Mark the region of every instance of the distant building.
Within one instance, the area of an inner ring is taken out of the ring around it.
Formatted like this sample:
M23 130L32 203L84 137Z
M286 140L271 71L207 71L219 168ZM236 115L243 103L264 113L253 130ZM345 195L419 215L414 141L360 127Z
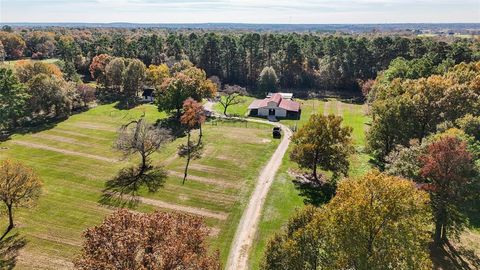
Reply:
M155 89L151 87L144 87L143 90L141 98L142 103L143 102L149 102L149 103L154 101L154 91Z
M292 100L294 94L290 93L269 93L265 99L259 99L255 100L250 104L248 108L251 116L271 117L282 118L288 118L299 119L301 113L300 104L297 102Z

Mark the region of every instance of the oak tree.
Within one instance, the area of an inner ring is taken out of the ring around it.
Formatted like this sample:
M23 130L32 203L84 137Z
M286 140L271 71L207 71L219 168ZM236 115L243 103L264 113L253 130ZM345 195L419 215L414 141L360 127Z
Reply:
M150 214L133 213L127 210L119 210L105 218L102 224L86 230L83 235L85 239L81 254L75 261L75 267L83 270L106 269L130 269L134 270L147 269L165 270L186 269L211 270L220 270L221 266L218 252L209 255L207 243L208 231L201 218L181 214L162 212L158 211Z
M471 188L478 185L473 185L475 173L475 165L471 153L468 151L466 142L457 137L446 135L428 145L427 153L419 157L421 165L420 173L430 185L429 191L430 191L435 224L435 228L434 239L437 244L447 240L450 235L456 235L464 226L466 221L460 210L461 203L466 199L468 193L472 192Z
M324 115L315 114L310 117L309 121L292 136L293 149L289 157L301 167L311 169L313 178L318 182L317 167L319 167L323 170L332 172L335 180L341 175L347 175L349 166L348 156L353 152L353 148L351 144L351 136L352 128L348 127L342 126L342 117L333 115L324 116Z

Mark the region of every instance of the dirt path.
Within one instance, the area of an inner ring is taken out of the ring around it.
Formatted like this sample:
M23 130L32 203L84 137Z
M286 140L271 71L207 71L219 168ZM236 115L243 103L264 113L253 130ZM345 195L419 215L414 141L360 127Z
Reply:
M226 266L226 270L243 270L248 268L248 256L253 243L254 238L256 234L262 210L265 200L275 176L281 164L290 142L290 138L292 134L289 128L281 124L260 120L250 119L247 121L266 123L273 125L277 125L281 127L283 132L283 137L281 142L265 167L264 167L259 176L254 190L247 206L243 213L242 217L237 228L235 236L233 240Z
M34 143L23 141L15 141L12 143L16 144L33 148L41 149L60 153L70 155L79 156L98 160L110 162L115 163L113 162L118 162L118 160L111 158L90 154L73 151L64 149L61 149L41 144Z

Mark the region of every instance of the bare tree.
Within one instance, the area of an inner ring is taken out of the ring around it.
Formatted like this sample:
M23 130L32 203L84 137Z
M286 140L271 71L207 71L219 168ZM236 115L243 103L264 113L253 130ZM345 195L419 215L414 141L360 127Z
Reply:
M155 127L146 121L143 115L139 120L133 121L121 127L118 137L113 147L122 152L125 158L138 154L142 160L139 165L122 169L114 179L107 181L102 200L105 202L113 202L115 198L120 202L124 203L123 199L125 195L130 195L128 202L133 204L137 202L136 197L141 186L146 186L149 192L156 192L162 186L166 176L165 170L161 167L152 165L149 156L160 149L166 142L170 141L171 137L169 131L165 129Z
M10 160L5 160L0 163L0 199L5 205L8 213L9 223L7 228L3 235L0 238L2 241L8 233L14 228L13 213L13 207L28 206L37 200L41 192L41 184L40 180L33 170L23 165L22 163Z
M222 106L224 109L223 113L226 117L226 113L229 106L241 103L245 100L241 97L247 94L247 93L245 88L237 85L225 85L224 89L221 93L223 97L219 101Z

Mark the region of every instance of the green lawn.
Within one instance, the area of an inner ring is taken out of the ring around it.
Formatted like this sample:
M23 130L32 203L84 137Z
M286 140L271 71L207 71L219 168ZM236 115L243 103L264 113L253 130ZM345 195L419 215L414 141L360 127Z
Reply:
M273 183L270 191L267 197L259 225L259 230L254 241L255 245L250 254L250 267L257 270L264 251L269 238L276 232L277 232L285 225L296 210L303 207L305 198L301 196L299 191L292 182L293 178L288 172L288 170L298 168L296 164L290 161L287 153L283 160L282 166ZM349 104L333 99L328 101L314 100L298 100L301 104L302 112L301 119L297 120L281 120L280 122L290 126L296 126L300 127L305 124L312 113L331 113L343 116L344 120L344 124L353 128L353 140L357 153L351 157L350 175L353 176L364 174L370 167L368 162L369 156L364 152L365 134L365 127L369 120L364 113L365 105Z
M248 111L248 107L255 98L247 96L243 96L241 99L242 101L241 103L229 106L227 109L227 114L230 115L242 116L246 116L246 115ZM222 106L219 102L215 103L215 104L213 109L217 112L223 114L224 110Z
M72 116L67 120L41 132L15 135L9 140L0 144L0 160L8 157L17 159L34 168L43 179L43 193L36 207L15 211L17 231L29 241L18 260L18 269L62 269L71 268L71 261L78 252L82 244L81 234L85 229L101 222L103 218L114 210L98 203L105 180L114 176L119 169L136 160L121 160L121 155L111 148L119 126L141 116L144 112L150 122L166 116L158 112L155 106L145 105L129 110L116 110L113 105L102 105L83 113ZM276 148L278 140L271 140L270 126L264 125L245 126L241 125L219 123L215 124L207 123L204 127L205 154L203 158L192 162L190 172L193 177L182 186L180 177L185 161L175 156L177 146L186 138L178 139L168 145L159 153L152 157L155 163L162 164L170 171L169 178L159 192L152 194L142 191L142 196L151 200L138 206L137 211L149 212L162 206L162 210L171 211L180 209L185 212L194 212L205 217L205 222L212 230L210 241L213 247L219 249L224 262L237 225L259 172Z

